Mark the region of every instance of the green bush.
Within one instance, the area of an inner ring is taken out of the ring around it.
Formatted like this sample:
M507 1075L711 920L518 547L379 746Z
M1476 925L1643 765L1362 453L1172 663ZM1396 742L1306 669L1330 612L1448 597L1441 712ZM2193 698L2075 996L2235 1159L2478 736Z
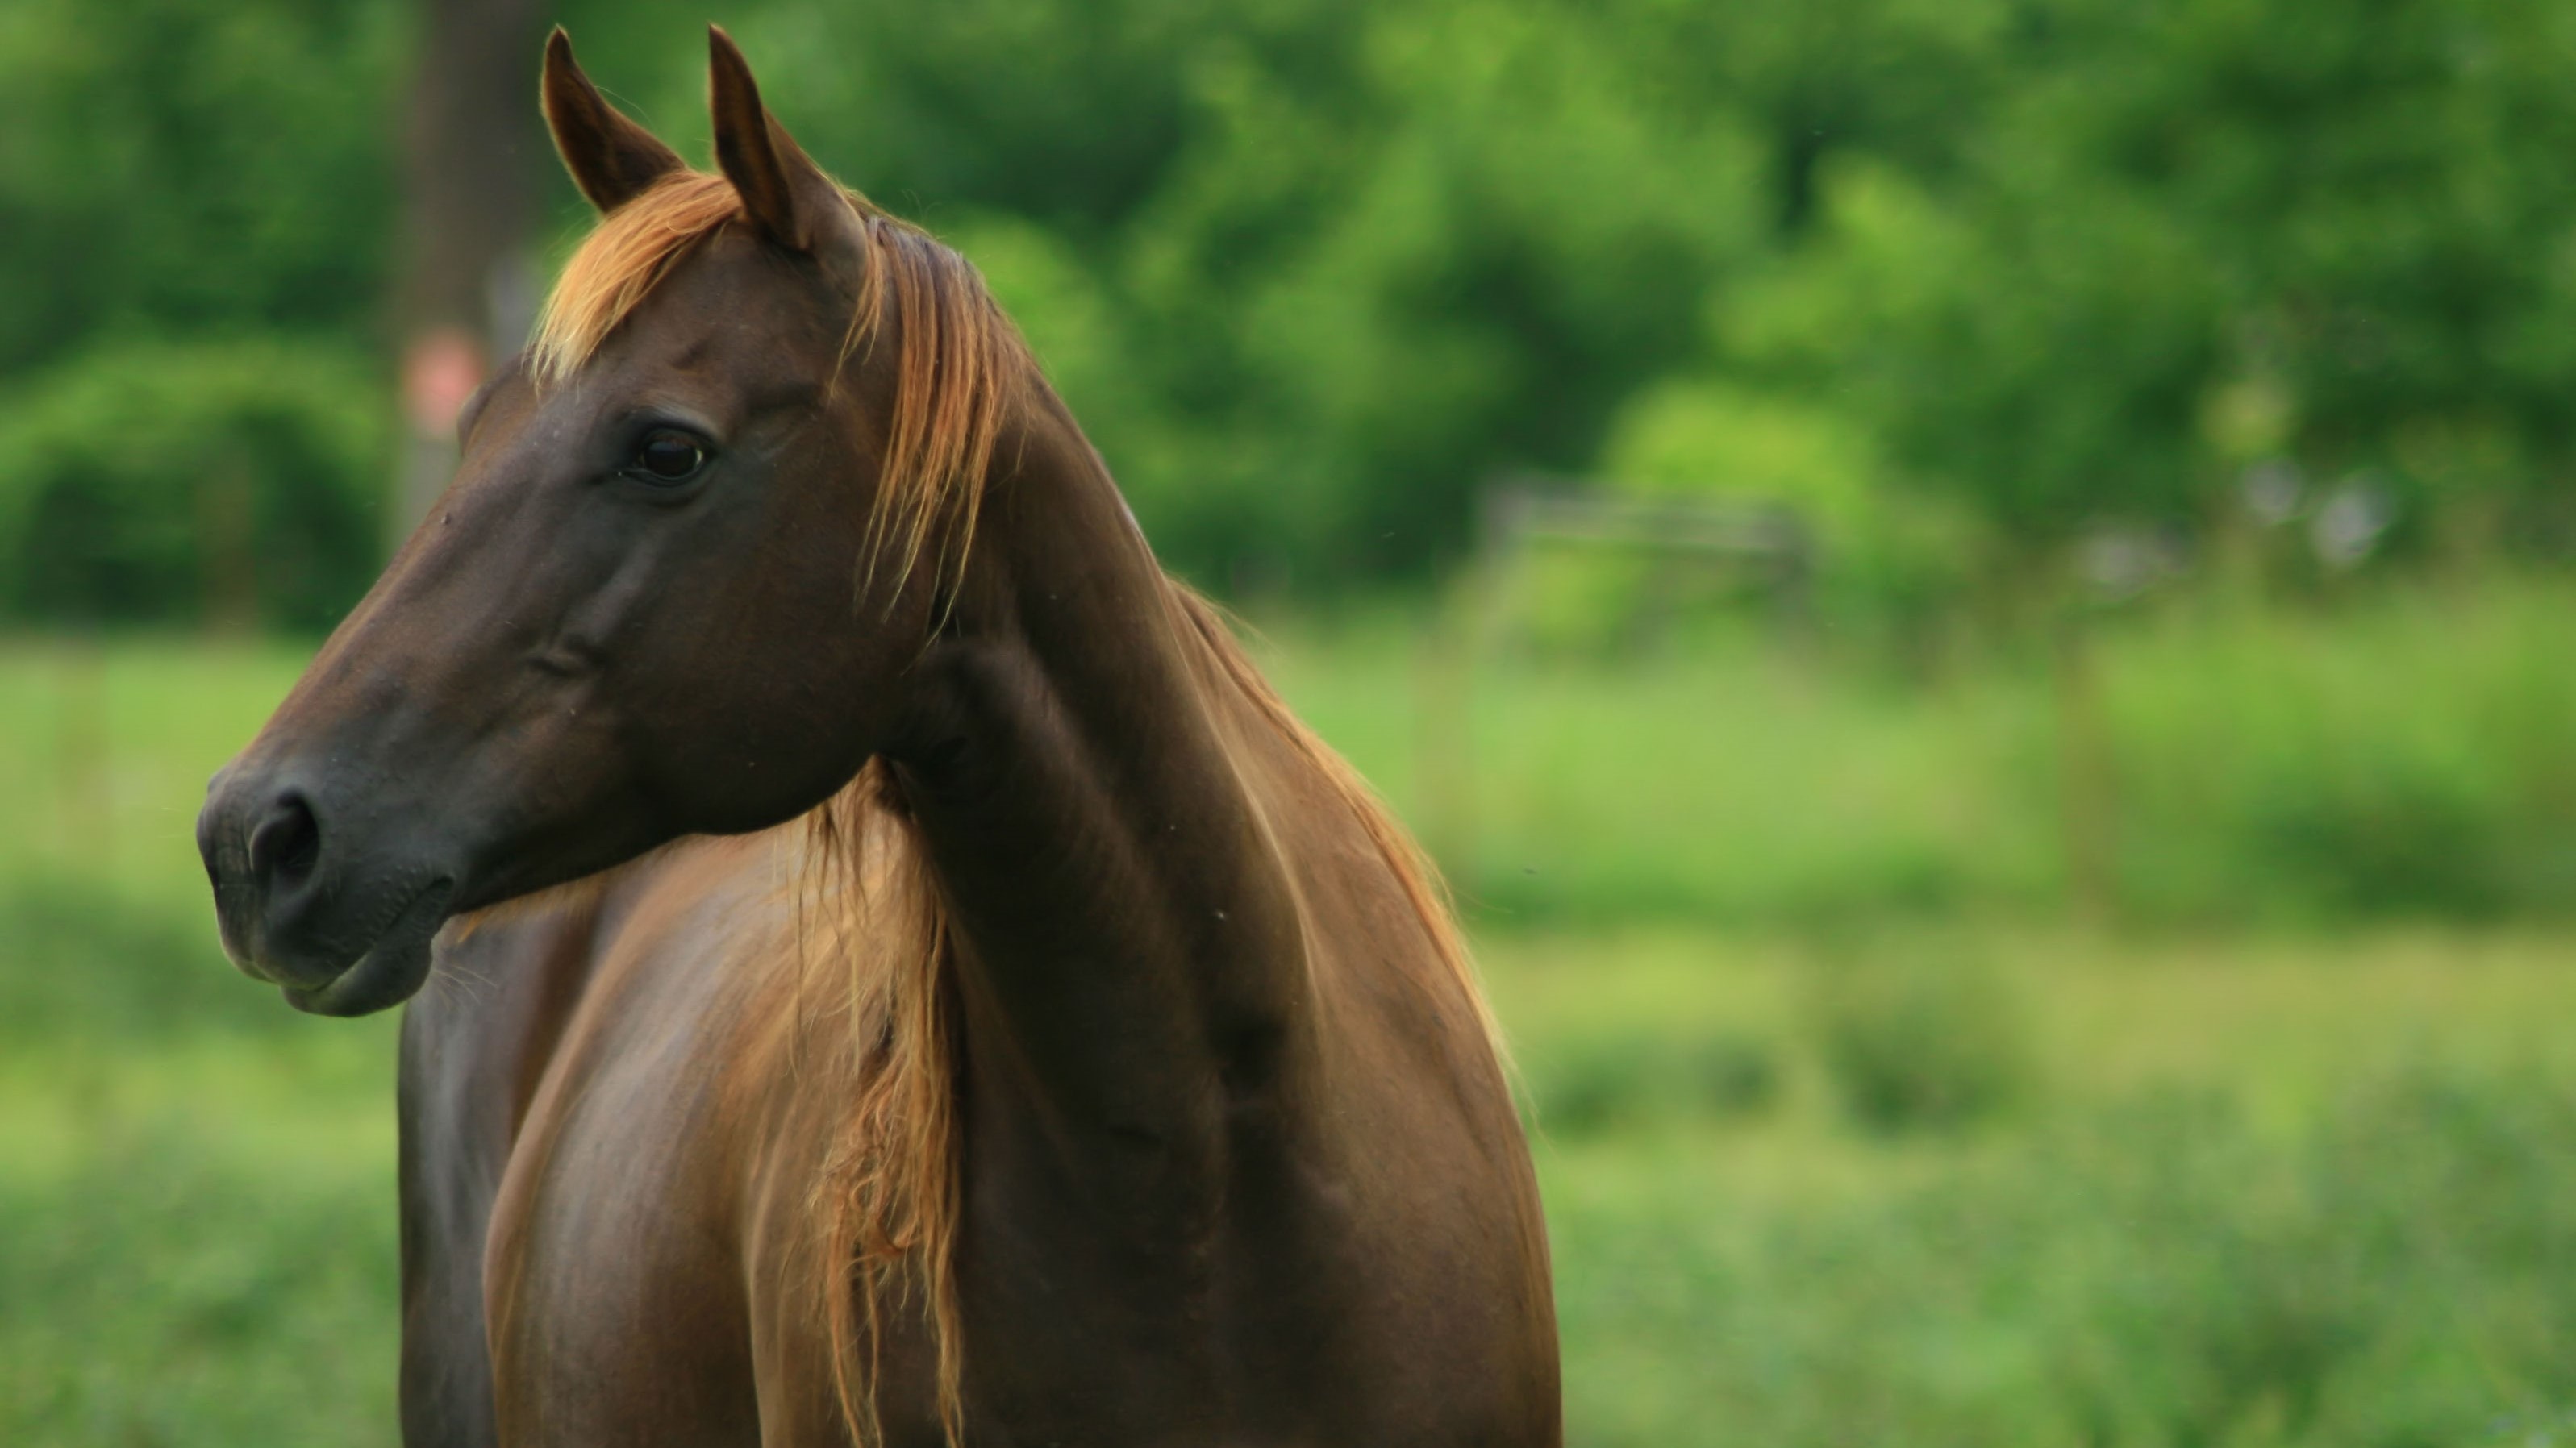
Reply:
M0 1174L0 1441L33 1445L389 1444L399 1305L392 1181L375 1159L314 1166L239 1154L240 1123L185 1119L127 1121L108 1113L89 1123L79 1163L62 1176Z
M1935 918L2063 914L2069 907L2062 701L2037 651L1963 647L1927 677L1897 674L1873 649L1832 635L1782 642L1748 627L1609 664L1519 651L1461 661L1388 630L1305 640L1264 660L1297 707L1422 829L1475 919L1503 928L1657 918L1808 928ZM2114 907L2123 922L2164 926L2324 923L2359 918L2565 918L2576 906L2576 672L2565 661L2576 588L2562 575L2494 573L2469 584L2392 586L2361 598L2237 605L2204 588L2105 622L2093 641Z
M1864 1128L1880 1133L1955 1129L1979 1123L2016 1104L2029 1089L2033 1067L2025 1020L2003 978L1987 967L1945 952L1882 947L1823 967L1813 986L1810 1008L1817 1050L1844 1108Z
M2139 630L2104 649L2125 893L2139 913L2162 918L2338 918L2397 915L2467 918L2564 913L2576 904L2576 672L2564 666L2569 599L2564 586L2494 578L2472 593L2402 590L2333 612L2189 615Z
M2258 1126L2217 1097L2153 1095L2071 1114L1968 1153L1915 1158L1913 1185L1785 1207L1675 1166L1659 1190L1564 1190L1549 1198L1569 1384L1569 1440L1611 1448L1759 1443L1776 1448L1902 1443L1910 1448L2182 1448L2182 1444L2318 1448L2554 1448L2576 1440L2576 1298L2565 1287L2576 1267L2576 1101L2562 1084L2507 1075L2474 1081L2421 1073L2351 1093L2299 1131Z
M384 384L372 369L336 348L275 341L135 345L94 352L12 387L0 400L0 612L20 618L113 623L205 622L326 629L361 595L380 564L377 497L387 463L383 447Z
M172 899L137 899L75 874L24 870L0 879L0 1053L13 1046L71 1038L128 1045L211 1029L247 1031L277 1030L295 1019L272 990L244 978L223 958L210 905L199 893L175 893Z
M1588 1135L1660 1120L1725 1119L1753 1115L1773 1105L1781 1086L1778 1054L1766 1041L1725 1032L1684 1039L1607 1033L1553 1043L1544 1054L1522 1061L1532 1114L1539 1129L1553 1133Z
M2576 1242L2562 1210L2575 1105L2560 1087L2511 1077L2473 1081L2429 1073L2354 1092L2310 1138L2282 1150L2203 1102L2144 1103L2101 1123L2082 1143L2067 1142L2071 1180L2033 1187L2023 1231L2050 1230L2069 1239L2032 1259L2052 1393L2087 1441L2107 1443L2317 1443L2381 1445L2559 1441L2572 1391L2567 1346L2576 1323L2564 1285ZM2040 1229L2043 1212L2064 1226Z

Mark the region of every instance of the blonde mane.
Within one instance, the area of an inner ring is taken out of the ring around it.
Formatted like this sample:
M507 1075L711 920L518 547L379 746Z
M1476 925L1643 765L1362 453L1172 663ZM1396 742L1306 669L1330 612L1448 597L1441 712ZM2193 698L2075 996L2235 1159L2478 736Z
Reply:
M851 1435L863 1446L882 1442L875 1390L883 1341L882 1311L919 1299L936 1339L938 1408L949 1443L962 1440L961 1347L952 1268L960 1195L956 1101L960 1055L947 907L881 760L803 820L808 842L800 891L800 948L844 966L852 1105L811 1200L829 1262L849 1263L852 1290L826 1293L836 1392ZM871 348L890 317L900 333L892 417L866 569L892 555L898 583L928 554L948 580L964 565L999 436L1031 389L1045 386L1035 362L969 262L925 233L844 191L865 239L865 267L841 360ZM682 170L609 213L569 259L541 317L530 360L540 386L567 380L690 253L744 213L732 185L719 175ZM1166 578L1166 602L1204 687L1231 692L1292 745L1384 859L1499 1055L1499 1039L1434 869L1355 772L1297 719L1261 676L1213 604Z
M862 241L862 275L839 361L866 352L885 328L889 306L899 334L896 388L868 566L888 556L887 538L894 535L898 585L933 547L944 572L961 565L979 513L981 482L1019 386L1035 372L1034 360L970 263L923 231L881 210L856 192L841 190ZM672 270L723 227L745 219L736 191L723 176L683 168L608 213L569 258L540 316L528 356L540 386L569 378Z

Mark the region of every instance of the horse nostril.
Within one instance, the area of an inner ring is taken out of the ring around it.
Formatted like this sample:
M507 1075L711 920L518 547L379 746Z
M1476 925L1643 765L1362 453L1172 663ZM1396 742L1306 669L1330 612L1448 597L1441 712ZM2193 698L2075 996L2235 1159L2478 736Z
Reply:
M320 854L321 842L318 821L302 795L290 793L282 797L252 833L249 844L249 861L254 878L275 885L293 887L309 875Z

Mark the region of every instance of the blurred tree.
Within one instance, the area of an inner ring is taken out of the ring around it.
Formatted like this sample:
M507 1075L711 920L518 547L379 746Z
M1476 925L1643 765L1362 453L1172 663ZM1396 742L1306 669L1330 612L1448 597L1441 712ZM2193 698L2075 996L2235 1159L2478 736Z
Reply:
M0 616L114 624L197 619L226 630L261 624L305 630L328 628L376 572L382 448L383 376L362 359L327 345L256 339L189 343L149 342L103 347L47 371L39 384L14 391L0 424Z
M2339 548L2394 508L2396 545L2486 553L2576 542L2576 181L2563 161L2576 141L2576 14L2549 0L2378 0L2330 11L2285 0L1828 0L1792 9L1670 0L1258 0L971 0L914 8L749 0L726 13L782 112L825 163L985 263L1173 562L1219 586L1322 589L1429 568L1462 541L1481 481L1498 472L1618 473L1651 456L1654 488L1806 489L1864 561L1844 575L1890 610L1920 610L1964 576L2051 576L2101 528L2252 529L2245 494ZM667 0L238 0L17 0L0 27L0 267L44 283L0 290L0 394L18 399L114 341L274 336L356 357L441 335L462 345L412 351L417 437L444 439L446 406L521 323L533 294L509 262L588 219L544 158L531 80L544 21L564 18L611 92L691 153L703 154L701 15ZM385 104L415 76L407 120Z
M427 509L454 471L453 418L497 358L522 346L541 288L531 251L539 180L552 157L534 102L543 7L536 0L420 0L403 136L402 275L396 298L406 439L389 520L397 542Z
M1369 8L1328 0L1235 7L1129 0L1080 19L1069 8L981 0L921 20L909 12L777 7L745 30L786 60L777 82L825 158L899 206L918 187L928 219L967 240L1012 233L980 218L1006 211L1050 237L1045 277L1084 300L1045 301L1022 244L997 265L997 281L1046 356L1087 359L1063 380L1167 556L1239 587L1415 568L1461 539L1478 481L1508 467L1583 468L1621 398L1693 350L1692 297L1759 240L1758 149L1683 67L1641 64L1670 34L1645 2L1608 17L1502 0L1430 0ZM1111 336L1048 335L1058 315Z
M1832 235L1767 288L1729 298L1718 324L1735 363L1775 386L1834 398L1887 443L1905 480L1974 509L2011 556L2039 563L2102 518L2160 518L2188 509L2206 479L2192 432L2202 390L2219 366L2223 318L2206 258L2157 211L2118 191L2056 176L2037 186L2021 171L1977 189L1972 220L1897 173L1853 166L1828 179Z
M1648 29L1631 53L1701 101L1740 109L1762 141L1774 223L1785 237L1797 238L1816 217L1820 176L1829 158L1858 154L1897 159L1910 170L1946 174L1979 131L1978 123L2012 79L2007 36L2018 7L1995 0L1812 0L1796 6L1674 4L1639 8Z
M123 622L199 618L220 627L328 624L372 572L380 378L364 348L384 287L388 148L378 102L399 46L399 10L388 0L352 4L283 0L213 8L170 0L22 0L0 14L0 269L21 283L0 289L0 610L12 616Z
M401 13L393 0L259 0L219 7L178 0L13 0L0 21L0 270L15 280L0 291L0 380L75 353L103 335L147 336L244 331L356 335L372 322L385 279L391 148L381 102L399 50Z
M2173 216L2225 282L2225 373L2275 380L2291 401L2293 447L2314 474L2383 469L2482 552L2517 512L2567 490L2576 410L2576 178L2566 161L2576 140L2576 93L2565 82L2576 55L2576 16L2545 0L2383 0L2344 9L2197 1L2154 11L2108 7L2086 18L2093 83L2036 90L2034 109L2068 151Z
M2239 506L2240 469L2286 454L2286 478L2382 477L2414 513L2477 554L2554 518L2567 529L2576 346L2576 186L2562 160L2576 133L2576 92L2561 84L2576 38L2564 8L2528 0L2392 0L2346 9L2213 0L2149 7L2057 0L2028 9L2014 81L1953 171L1860 164L1827 170L1824 239L1774 280L1727 296L1717 310L1718 351L1734 366L1776 384L1840 398L1884 439L1907 477L1973 503L2014 555L2036 561L2104 521L2210 524Z

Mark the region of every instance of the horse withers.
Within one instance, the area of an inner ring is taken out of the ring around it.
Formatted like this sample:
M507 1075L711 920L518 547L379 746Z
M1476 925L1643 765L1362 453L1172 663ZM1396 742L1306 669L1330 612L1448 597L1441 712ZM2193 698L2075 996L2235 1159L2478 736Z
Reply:
M251 745L215 781L198 827L228 951L304 1011L353 1016L408 1001L400 1068L404 1435L411 1444L1558 1444L1562 1430L1544 1223L1483 1002L1425 866L1354 775L1269 691L1214 610L1161 572L1101 462L964 259L829 179L767 114L739 52L711 37L716 173L700 173L602 100L557 32L547 49L542 102L567 168L604 217L565 268L531 346L466 407L458 476Z

